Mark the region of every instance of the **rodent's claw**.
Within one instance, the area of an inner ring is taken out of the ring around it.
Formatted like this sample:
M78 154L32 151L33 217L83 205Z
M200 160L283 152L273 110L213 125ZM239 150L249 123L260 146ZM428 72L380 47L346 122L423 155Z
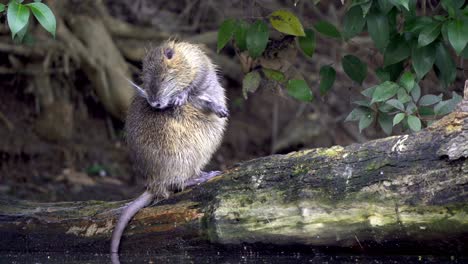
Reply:
M176 107L184 105L187 101L187 97L188 97L186 93L180 93L180 94L176 96L173 100L172 104Z
M215 114L221 118L225 118L229 116L229 112L228 109L224 108L219 108L221 109L217 109L215 112Z

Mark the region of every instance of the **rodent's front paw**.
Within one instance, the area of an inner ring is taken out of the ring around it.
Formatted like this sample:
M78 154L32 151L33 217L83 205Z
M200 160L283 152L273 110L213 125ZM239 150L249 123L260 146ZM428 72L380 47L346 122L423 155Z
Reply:
M229 112L227 108L218 108L220 109L216 109L215 114L221 118L224 118L229 117Z
M186 93L182 93L174 97L172 104L176 107L184 105L187 101L187 95Z

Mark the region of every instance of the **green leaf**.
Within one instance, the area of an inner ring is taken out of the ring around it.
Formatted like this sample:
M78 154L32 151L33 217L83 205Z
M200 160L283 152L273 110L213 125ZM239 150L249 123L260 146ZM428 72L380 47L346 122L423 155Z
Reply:
M391 99L385 102L385 103L393 107L402 111L406 110L405 109L404 105L403 104L403 103L396 99Z
M331 88L335 80L336 76L336 72L333 67L326 65L327 66L322 66L320 70L320 86L319 88L321 95L325 95Z
M403 37L399 36L393 38L385 51L384 56L384 65L386 66L394 64L402 61L409 57L410 53L410 49L407 43Z
M378 122L383 131L388 135L390 135L392 132L392 127L393 129L392 122L392 118L388 115L384 113L379 113L378 120Z
M443 37L443 40L446 42L450 42L448 36L448 23L444 23L442 24L441 33Z
M419 99L421 95L421 89L419 85L417 84L415 84L415 86L411 92L411 97L412 97L414 102L417 102Z
M344 23L343 31L343 35L345 39L349 39L361 33L365 25L366 21L366 20L363 15L362 9L358 6L355 6L348 10L345 15L343 25Z
M247 99L248 97L248 93L252 93L256 91L257 90L259 86L261 81L261 77L258 71L253 71L248 73L244 76L243 83L243 88L242 90L244 98Z
M370 10L372 5L373 1L368 1L367 3L363 3L361 6L362 12L363 12L363 16L366 17Z
M460 56L461 56L465 59L467 59L468 57L468 44L461 53Z
M378 110L381 112L388 113L394 110L394 107L391 106L387 104L383 103L379 105Z
M368 113L370 114L363 115L360 117L359 122L359 131L362 132L362 130L370 126L373 122L375 118L375 113L373 112Z
M0 3L0 12L3 12L5 9L5 4Z
M370 107L371 106L370 101L364 100L358 100L360 101L355 101L352 103L360 106Z
M453 6L454 8L459 9L464 5L465 1L466 0L449 0Z
M29 8L24 5L20 4L15 1L11 1L9 4L7 12L7 20L12 34L12 38L14 38L18 32L27 26L30 14L30 12Z
M21 44L19 43L24 43L24 39L25 40L27 36L29 36L31 37L27 30L29 25L29 21L20 31L18 31L16 35L13 39L14 43Z
M385 14L387 14L393 7L393 5L387 0L378 0L378 5L380 10Z
M403 64L404 66L403 61L402 61L395 64L389 65L385 67L384 66L384 70L390 74L390 81L394 81L394 82L398 80L404 69Z
M456 107L463 99L463 98L454 92L453 91L453 95L451 99L439 102L434 108L434 111L436 115L444 115L449 113L453 111Z
M430 107L426 107L422 106L420 107L419 107L418 111L421 116L433 116L435 115L434 110Z
M354 108L347 117L346 116L345 122L353 121L357 121L360 120L361 116L369 114L371 114L371 110L369 108L360 106L355 108Z
M234 32L234 36L235 42L240 51L244 51L248 48L247 47L246 41L247 31L250 25L249 23L243 20L238 20L236 26L236 28Z
M419 105L423 106L427 106L435 104L441 101L443 99L439 96L429 94L427 95L422 96L420 100L419 101Z
M374 86L369 88L368 88L362 91L361 94L369 98L372 98L373 94L377 87L378 86Z
M401 76L400 81L400 85L402 85L409 93L414 87L415 83L415 79L414 75L410 72L406 72Z
M458 55L460 55L463 50L467 45L468 41L468 23L464 23L464 21L462 20L455 20L450 22L449 22L447 27L448 33L448 38L452 46Z
M449 13L450 17L455 17L456 15L456 11L454 10L458 9L455 4L453 0L442 0L441 3L443 8Z
M415 103L411 102L407 104L406 108L406 112L408 115L414 113L417 109L417 107Z
M401 6L405 8L405 9L409 11L410 10L409 5L409 0L388 0L392 3L397 6Z
M348 7L351 8L357 6L359 6L367 3L371 1L372 0L351 0L350 3L351 1L351 5Z
M360 59L353 55L347 55L343 57L342 61L342 65L343 69L348 76L353 80L360 84L363 82L367 75L367 65L360 60Z
M293 79L288 81L287 87L287 91L290 96L298 100L308 102L312 101L313 97L312 91L310 89L305 80L295 79Z
M428 45L423 47L417 48L419 47L414 46L412 50L412 64L413 68L415 71L418 78L418 79L422 79L430 70L434 64L436 58L435 45Z
M246 42L248 51L250 56L254 58L261 56L266 47L268 42L269 34L268 27L263 21L257 20L254 24L250 25L249 29L247 31Z
M302 50L307 56L312 57L314 53L316 44L315 33L313 30L307 29L305 31L305 36L303 37L298 37L298 39L299 45Z
M105 166L98 164L94 164L87 168L86 169L86 173L90 175L98 175L102 172L104 172L108 170L105 167Z
M395 115L393 119L393 126L397 125L404 119L405 115L404 113L399 113Z
M398 101L399 101L403 104L410 102L412 99L404 88L400 88L397 93L397 95Z
M437 22L434 22L430 24L426 26L425 26L419 35L418 40L418 45L419 47L423 47L430 44L431 43L440 35L441 29L441 24Z
M236 29L236 21L233 19L228 19L224 21L223 21L218 31L217 40L217 52L219 53L223 47L227 44L232 37Z
M377 76L381 82L389 81L391 80L390 78L390 74L389 72L384 70L384 69L380 67L381 68L378 68L375 72Z
M338 39L341 39L341 35L338 29L332 24L328 22L324 21L320 21L314 25L314 28L320 33L326 36Z
M46 5L40 2L36 2L25 5L30 8L33 14L42 26L45 29L55 37L56 31L56 21L55 17L50 8Z
M412 17L404 21L404 31L407 32L411 32L419 35L422 30L427 27L433 24L434 22L432 18L431 17L421 16L422 17L416 16L418 17Z
M280 32L290 35L299 36L306 36L302 25L299 19L292 13L288 11L284 10L278 10L269 15L269 20L271 24L274 28Z
M371 13L367 19L367 26L369 33L377 48L382 52L384 51L387 46L389 42L390 34L390 30L387 15L379 13Z
M372 95L372 102L380 102L385 101L396 95L398 90L400 87L399 85L393 82L387 81L377 86L375 90Z
M436 44L436 53L435 64L440 72L439 77L439 78L443 83L446 86L450 85L455 79L456 77L456 66L449 51L446 48L442 42L440 42Z
M34 44L35 44L36 40L32 34L26 30L25 29L26 34L22 37L21 43L25 44L26 45L30 45L30 46ZM19 34L18 32L17 37L20 36L20 32Z
M447 17L445 16L439 15L435 15L433 18L438 21L443 22L447 20Z
M271 80L277 81L278 82L282 82L285 80L285 76L281 71L275 70L274 69L262 68L262 70L267 78Z
M419 118L413 115L409 115L407 119L408 119L408 123L409 127L411 130L416 132L421 130L421 122Z

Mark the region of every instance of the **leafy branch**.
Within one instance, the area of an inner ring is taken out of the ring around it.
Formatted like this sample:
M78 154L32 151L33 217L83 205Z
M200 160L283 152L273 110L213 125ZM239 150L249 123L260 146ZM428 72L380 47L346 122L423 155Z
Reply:
M39 0L35 0L33 3L23 4L24 0L10 0L8 4L0 4L0 13L6 12L8 25L10 29L13 40L20 43L24 41L26 37L27 38L30 14L32 13L42 27L55 37L56 29L56 21L55 17L53 13L47 5L43 3Z
M308 59L314 55L316 43L316 34L339 41L349 41L354 37L365 32L370 36L376 48L383 56L383 65L374 70L381 83L362 91L364 99L353 103L358 106L347 116L346 121L358 121L360 132L376 121L385 133L391 134L394 126L400 125L406 130L418 131L438 118L452 111L462 98L454 92L452 97L443 101L443 94L435 95L429 94L422 96L419 84L432 69L445 89L455 81L457 68L452 56L451 48L458 57L468 58L468 4L461 0L441 0L439 9L431 15L426 15L425 0L422 14L417 14L417 0L352 0L345 3L346 9L342 31L328 21L319 21L310 28L304 29L299 18L288 10L279 10L272 13L264 19L257 19L249 22L242 19L228 19L221 24L218 33L218 52L232 40L235 48L254 59L263 56L269 40L269 28L265 20L269 21L272 28L281 33L296 38L296 48L301 50ZM246 74L243 84L243 94L247 97L247 92L254 92L259 87L262 77L275 82L286 89L289 95L299 100L308 102L315 98L305 80L288 80L282 71L262 68L262 76L257 68ZM342 56L341 65L346 75L357 84L362 86L368 74L367 65L356 56L349 54ZM336 78L336 72L332 65L323 65L320 69L320 93L322 97L332 88Z

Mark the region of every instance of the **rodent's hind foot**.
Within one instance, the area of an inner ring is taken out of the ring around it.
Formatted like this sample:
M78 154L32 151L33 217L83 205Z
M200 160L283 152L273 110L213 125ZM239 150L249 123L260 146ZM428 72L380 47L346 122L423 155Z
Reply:
M202 171L200 174L193 178L189 179L186 183L186 187L188 187L200 184L205 182L216 176L220 175L223 172L219 171L214 171L206 172Z

